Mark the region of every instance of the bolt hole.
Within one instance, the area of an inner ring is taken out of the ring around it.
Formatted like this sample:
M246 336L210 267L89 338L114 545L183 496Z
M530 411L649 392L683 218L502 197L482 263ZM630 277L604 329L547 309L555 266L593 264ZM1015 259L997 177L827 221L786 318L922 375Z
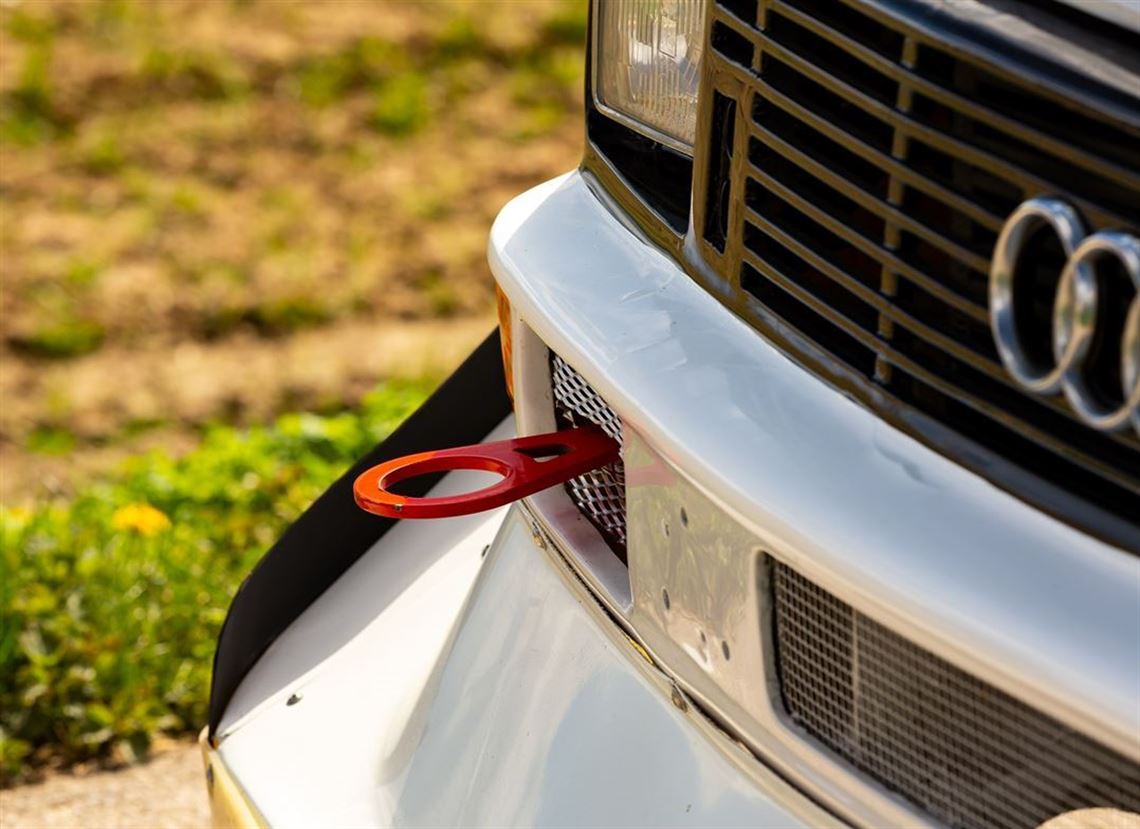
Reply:
M664 608L667 612L671 606L670 598L669 594L667 590L663 588L662 593L662 600Z
M728 662L730 659L730 650L729 645L726 641L722 640L721 647L724 658Z
M687 527L688 525L688 518L686 510L682 507L680 510L680 519L682 526Z
M707 639L706 635L704 631L700 631L699 633L702 646L707 645Z
M514 451L527 456L539 462L546 462L558 457L564 456L572 451L570 447L562 444L548 446L542 446L531 448L514 449Z

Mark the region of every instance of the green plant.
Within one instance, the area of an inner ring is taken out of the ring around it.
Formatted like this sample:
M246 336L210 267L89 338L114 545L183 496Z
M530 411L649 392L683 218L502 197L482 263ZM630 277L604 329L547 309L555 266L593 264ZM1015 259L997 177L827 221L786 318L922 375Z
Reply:
M25 445L30 451L42 454L65 455L69 453L74 449L76 442L75 435L66 428L55 425L42 425L34 428L28 435L25 441Z
M443 273L436 269L428 269L417 281L418 286L424 293L427 298L434 315L441 317L447 317L455 313L459 306L459 299L452 284L445 279Z
M0 137L14 143L28 145L55 137L65 126L52 97L51 71L55 32L50 20L26 13L21 10L12 15L6 23L7 33L24 44L24 57L17 84L0 98Z
M97 262L79 257L70 260L67 264L61 275L64 284L77 289L83 289L93 284L100 274L101 268Z
M264 336L280 336L328 322L332 316L330 309L313 298L299 296L297 297L285 297L262 304L253 309L249 316L252 323Z
M193 732L204 723L213 646L231 597L245 574L292 519L355 459L396 426L427 395L427 381L388 383L367 397L358 411L330 415L290 414L266 426L243 430L218 426L208 431L200 447L180 458L157 452L134 459L116 477L89 485L67 500L40 500L25 505L0 507L0 783L52 756L69 762L115 754L129 759L143 754L156 734Z
M18 352L38 357L58 359L75 357L97 350L102 343L106 333L98 322L69 317L46 323L23 335L13 335L9 337L9 345Z
M379 81L401 67L408 67L411 59L400 45L372 37L365 37L338 51L316 55L306 59L298 68L291 79L291 85L302 101L311 106L324 107L334 103L356 88Z
M414 72L403 72L382 83L376 95L371 121L372 125L379 131L390 135L401 136L414 132L426 122L428 117L426 86L423 76Z
M99 132L89 139L82 142L79 148L79 163L84 170L95 175L105 175L115 173L122 169L126 163L127 159L118 135L114 131L105 130Z
M576 2L565 5L543 23L542 29L544 40L550 43L578 46L584 45L587 29L587 3Z
M174 50L154 45L142 57L139 74L145 79L171 91L206 100L230 100L240 98L249 92L250 85L249 68L242 65L224 52L194 49Z
M434 45L437 58L441 63L472 55L477 55L487 50L488 46L468 15L460 13L446 21L437 34Z

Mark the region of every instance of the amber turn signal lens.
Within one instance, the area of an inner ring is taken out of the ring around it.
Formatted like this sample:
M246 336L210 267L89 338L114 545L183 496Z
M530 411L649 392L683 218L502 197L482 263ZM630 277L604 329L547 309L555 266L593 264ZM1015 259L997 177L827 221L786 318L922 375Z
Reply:
M513 401L514 396L513 387L511 325L511 308L509 300L497 285L495 287L500 335L501 349L506 387L509 395Z

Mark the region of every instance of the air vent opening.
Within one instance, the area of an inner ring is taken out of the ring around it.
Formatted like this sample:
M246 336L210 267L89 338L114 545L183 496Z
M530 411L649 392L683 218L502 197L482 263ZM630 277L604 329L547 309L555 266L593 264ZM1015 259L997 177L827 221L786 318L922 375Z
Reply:
M753 55L753 47L749 40L723 24L717 22L713 27L711 38L711 44L714 49L728 59L744 67L751 67Z
M965 144L1001 158L997 163L1007 160L1067 190L1084 189L1095 194L1097 204L1126 216L1135 208L1134 190L1125 184L1075 165L1071 158L1041 149L1037 144L1009 133L993 125L955 110L922 94L914 94L911 113L917 122L935 129L941 134L955 137ZM1137 138L1123 139L1133 143Z
M817 67L838 78L888 105L893 105L898 96L898 83L874 70L868 64L801 25L780 14L770 13L765 33L774 41L801 54L810 54Z
M812 113L826 122L838 127L848 134L859 138L862 142L883 152L889 153L892 146L893 132L890 126L871 113L864 111L854 101L846 99L842 94L830 90L776 57L766 50L762 55L760 77L774 90L796 104L807 104Z
M1078 808L1107 807L1140 812L1140 765L926 650L875 621L781 562L768 558L775 668L784 712L794 728L802 730L859 770L945 825L967 829L1011 829L1037 826L1054 816Z
M829 0L788 0L787 5L811 17L835 30L843 33L884 56L892 59L900 53L904 39L902 34L880 23L849 6Z
M727 235L731 189L731 165L735 144L734 137L736 118L736 101L718 92L714 92L710 147L710 153L707 160L707 178L704 238L720 252L724 253Z
M624 462L620 459L615 463L602 467L570 480L564 485L567 495L580 512L596 529L614 554L625 565L627 561L626 496ZM557 429L562 429L594 424L621 445L623 438L621 421L609 406L581 375L560 356L550 352L551 385Z

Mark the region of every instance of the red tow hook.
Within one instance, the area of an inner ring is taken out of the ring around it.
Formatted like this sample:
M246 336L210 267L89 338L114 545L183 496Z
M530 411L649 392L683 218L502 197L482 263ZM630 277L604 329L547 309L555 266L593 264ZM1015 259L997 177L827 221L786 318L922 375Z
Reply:
M499 507L618 460L620 446L598 427L593 425L546 434L414 454L394 459L368 469L355 480L353 490L356 503L367 512L391 518L429 519L464 515ZM482 489L453 496L435 497L409 497L390 492L390 487L404 480L426 474L458 470L478 470L494 472L502 476L502 480Z

